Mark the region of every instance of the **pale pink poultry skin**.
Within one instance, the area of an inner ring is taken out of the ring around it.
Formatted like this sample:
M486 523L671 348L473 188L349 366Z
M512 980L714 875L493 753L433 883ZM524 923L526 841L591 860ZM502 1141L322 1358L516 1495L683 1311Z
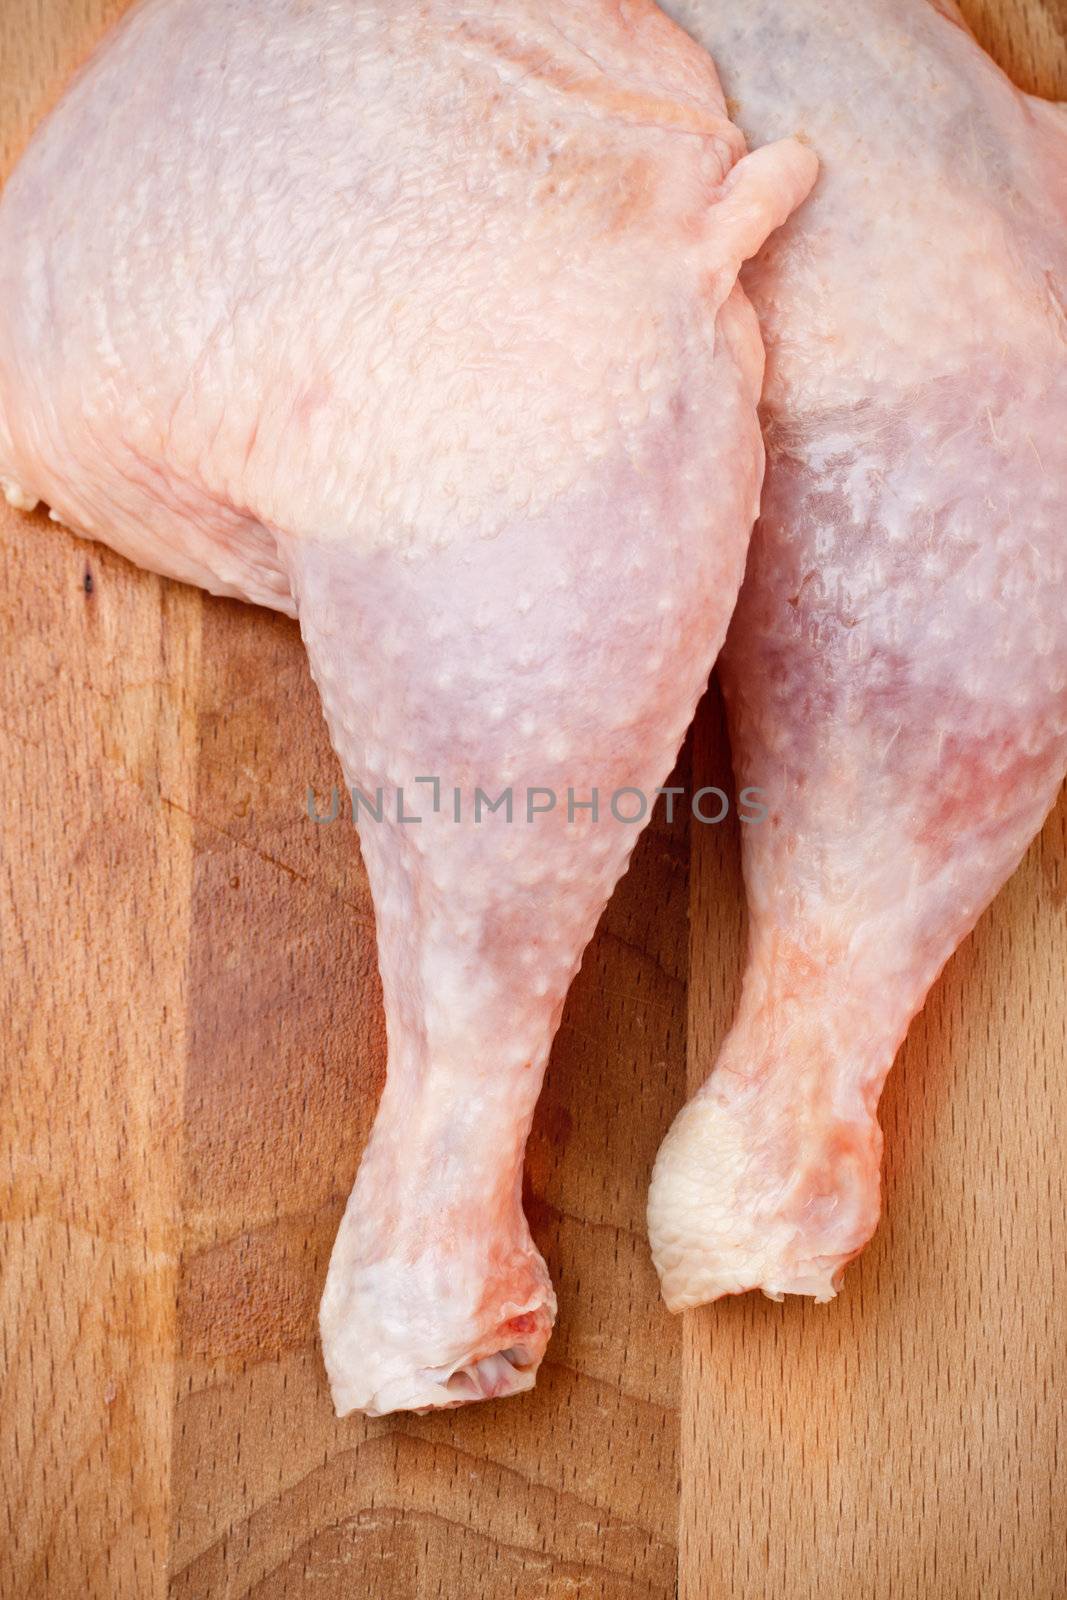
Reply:
M522 1152L552 1037L583 948L640 832L607 811L619 786L651 792L665 779L727 628L756 512L763 460L757 417L763 349L737 270L811 188L815 157L793 142L746 157L708 57L647 1L296 4L294 0L151 0L127 17L37 136L0 204L0 479L13 504L47 503L59 520L159 572L298 616L346 781L386 795L384 821L362 827L362 848L374 895L389 1044L388 1084L333 1255L320 1316L325 1358L338 1412L433 1408L529 1388L550 1333L555 1296L520 1207ZM470 814L477 785L494 798L511 785L516 816ZM561 806L526 822L529 787L554 788ZM603 798L599 822L564 807L596 786ZM399 823L393 797L402 788L419 825ZM441 778L441 811L417 779Z
M1021 95L978 47L951 6L912 0L669 0L667 10L716 54L737 119L755 141L800 132L818 148L822 173L814 194L745 278L768 344L764 415L768 458L762 512L721 666L737 782L764 789L771 817L744 834L744 863L750 918L748 962L738 1016L706 1085L679 1115L658 1157L648 1206L652 1246L668 1304L675 1310L752 1288L828 1299L878 1223L881 1141L876 1105L898 1046L938 973L1018 862L1054 802L1067 762L1067 111Z

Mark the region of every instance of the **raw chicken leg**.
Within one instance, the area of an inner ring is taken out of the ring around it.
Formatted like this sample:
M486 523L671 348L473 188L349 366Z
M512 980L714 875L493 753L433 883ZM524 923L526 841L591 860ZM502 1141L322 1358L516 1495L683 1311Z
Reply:
M653 1249L668 1304L677 1309L752 1287L828 1298L878 1222L881 1137L875 1108L895 1052L938 972L1018 861L1055 800L1067 757L1067 112L1020 95L976 45L951 7L910 0L672 0L666 8L717 55L747 131L760 140L799 130L818 148L824 171L815 195L746 280L767 336L767 476L763 507L722 667L738 782L765 790L770 819L744 831L751 946L739 1015L710 1080L676 1120L657 1161L648 1210Z
M493 4L150 0L111 39L36 139L0 207L0 473L15 504L45 500L63 521L158 571L298 615L345 777L360 788L363 850L375 900L389 1039L388 1086L332 1259L320 1324L338 1411L439 1407L531 1386L556 1305L519 1204L522 1153L552 1036L583 948L640 829L611 815L611 794L623 786L649 794L668 772L724 633L740 581L763 468L757 416L763 349L736 271L811 187L815 158L793 142L746 157L708 58L646 0L493 0Z

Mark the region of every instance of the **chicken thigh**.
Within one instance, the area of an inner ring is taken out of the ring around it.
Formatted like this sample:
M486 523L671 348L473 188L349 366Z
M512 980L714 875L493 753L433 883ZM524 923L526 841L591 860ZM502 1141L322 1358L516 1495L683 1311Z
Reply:
M793 141L746 156L708 57L647 0L494 0L493 4L366 0L147 0L108 40L33 142L0 205L0 481L13 504L48 503L56 518L159 572L298 616L332 736L356 800L376 913L389 1042L388 1084L332 1258L320 1316L326 1362L338 1412L431 1408L529 1388L551 1329L555 1297L520 1207L522 1153L553 1033L581 953L673 760L724 634L741 579L764 464L757 418L763 348L737 270L811 188L815 157Z
M707 1084L679 1115L658 1157L648 1206L652 1246L669 1306L680 1308L751 1288L831 1298L846 1264L868 1240L880 1214L878 1096L901 1040L941 968L1018 862L1054 802L1067 762L1067 111L1021 95L976 45L951 4L914 0L670 0L666 9L716 54L745 132L760 140L800 131L818 148L823 174L811 202L776 239L746 281L768 342L764 417L768 458L762 513L721 667L738 783L762 788L769 818L744 832L750 949L739 1014Z

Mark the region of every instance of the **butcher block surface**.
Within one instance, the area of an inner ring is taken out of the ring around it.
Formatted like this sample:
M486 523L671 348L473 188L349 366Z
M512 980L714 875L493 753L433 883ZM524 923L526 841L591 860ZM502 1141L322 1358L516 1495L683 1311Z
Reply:
M560 1295L560 1319L533 1395L428 1417L333 1418L314 1323L329 1251L384 1077L384 1042L370 897L351 824L309 821L307 786L325 800L339 778L295 624L157 579L49 524L5 510L0 517L0 753L4 803L0 898L0 1600L283 1600L750 1600L966 1600L1067 1595L1067 1450L1062 1383L1067 1242L1067 805L1062 801L1015 877L950 966L906 1044L884 1101L886 1217L831 1306L745 1297L673 1319L662 1308L644 1234L644 1200L652 1158L674 1112L707 1067L736 999L744 915L734 830L655 819L602 922L569 1001L528 1151L526 1209ZM0 15L0 169L6 175L36 122L122 5L99 0L5 0ZM1067 98L1067 21L1057 0L971 0L964 8L986 45L1024 87ZM724 782L729 762L713 690L674 781Z

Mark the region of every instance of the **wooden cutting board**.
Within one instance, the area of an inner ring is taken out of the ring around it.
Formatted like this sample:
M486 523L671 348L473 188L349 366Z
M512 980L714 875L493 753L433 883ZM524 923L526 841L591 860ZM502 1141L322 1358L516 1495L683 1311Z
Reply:
M694 1074L727 1024L736 989L742 912L735 837L725 828L694 831L656 820L606 915L569 1002L529 1149L527 1209L560 1293L560 1320L534 1395L429 1418L333 1419L316 1344L315 1313L330 1244L369 1126L385 1063L370 900L351 828L307 821L307 784L324 794L338 776L294 625L148 576L47 523L2 514L0 744L3 763L0 1142L0 1594L3 1600L283 1600L652 1600L1045 1598L1067 1595L1062 1397L1065 1206L1062 1143L1067 1122L1067 807L1061 805L1010 886L947 972L895 1070L885 1104L887 1220L830 1308L747 1299L672 1319L662 1310L644 1236L644 1199L651 1158L686 1088L687 1019ZM0 168L2 172L122 0L5 0L0 20ZM971 0L966 11L993 52L1025 87L1067 96L1067 39L1058 0ZM704 782L727 770L716 705L709 697L691 756Z

